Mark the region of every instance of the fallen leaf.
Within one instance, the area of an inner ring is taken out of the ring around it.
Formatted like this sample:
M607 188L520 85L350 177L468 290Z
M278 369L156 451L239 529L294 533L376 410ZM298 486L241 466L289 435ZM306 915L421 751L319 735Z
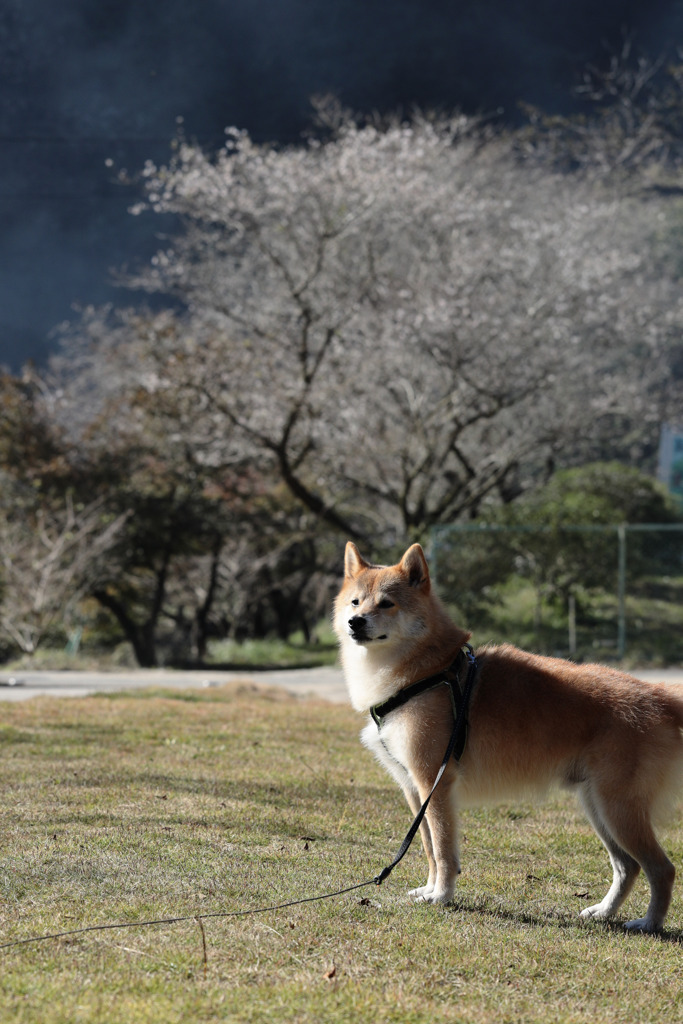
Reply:
M326 973L325 971L324 977L329 981L333 980L336 976L336 967L334 964Z

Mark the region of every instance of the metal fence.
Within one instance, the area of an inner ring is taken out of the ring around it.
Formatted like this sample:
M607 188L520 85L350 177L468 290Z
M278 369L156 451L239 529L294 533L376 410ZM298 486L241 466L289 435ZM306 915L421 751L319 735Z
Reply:
M437 589L476 637L518 643L544 653L557 654L583 660L594 659L659 664L683 664L683 524L545 525L506 526L474 524L453 524L435 529L431 536L431 562Z

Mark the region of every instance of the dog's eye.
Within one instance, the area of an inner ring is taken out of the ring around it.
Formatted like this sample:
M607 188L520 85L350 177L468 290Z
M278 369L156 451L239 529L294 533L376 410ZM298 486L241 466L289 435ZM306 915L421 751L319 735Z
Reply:
M356 607L360 604L359 599L355 598L350 602L353 607Z
M384 598L379 602L378 607L381 609L388 609L394 606L394 602L388 599L389 598Z

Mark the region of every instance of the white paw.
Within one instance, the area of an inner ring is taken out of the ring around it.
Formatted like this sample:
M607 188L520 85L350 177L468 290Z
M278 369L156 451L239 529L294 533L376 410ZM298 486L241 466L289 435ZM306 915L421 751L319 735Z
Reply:
M423 886L413 889L409 891L408 895L419 901L424 901L433 892L434 886L429 883Z
M601 904L599 904L582 910L579 917L583 920L588 920L592 919L599 920L606 920L610 915L610 911Z
M447 904L452 900L453 892L452 890L441 890L436 888L417 897L417 902L424 902L432 904Z

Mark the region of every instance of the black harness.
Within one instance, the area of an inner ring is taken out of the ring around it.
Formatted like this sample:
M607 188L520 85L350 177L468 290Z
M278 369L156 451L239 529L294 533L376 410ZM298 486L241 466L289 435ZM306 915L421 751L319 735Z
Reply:
M468 712L471 695L478 667L471 645L467 643L463 646L450 666L440 672L427 677L401 690L397 694L385 701L371 707L369 711L379 731L385 718L392 712L421 694L442 685L446 685L449 689L454 721L454 741L452 755L456 761L460 760L466 744L468 725ZM462 672L467 664L467 673Z
M406 688L388 700L372 707L370 712L379 730L383 720L387 715L417 695L437 686L444 684L449 686L454 715L454 727L440 767L432 787L415 818L398 852L391 863L373 880L376 885L381 885L408 850L425 814L431 798L452 755L457 761L461 757L466 743L468 721L467 717L469 705L476 678L478 667L471 645L465 644L449 667L442 672L425 678ZM460 671L463 657L468 666L464 687L460 682Z

